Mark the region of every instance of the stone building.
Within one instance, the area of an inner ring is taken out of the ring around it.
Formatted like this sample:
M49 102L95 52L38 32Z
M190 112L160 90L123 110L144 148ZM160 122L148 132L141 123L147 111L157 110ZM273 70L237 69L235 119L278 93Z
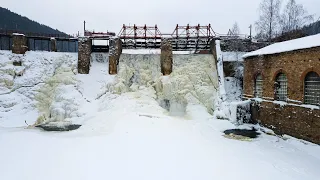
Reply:
M244 60L244 91L243 98L252 100L251 110L252 120L272 129L279 134L286 134L320 144L320 52L320 34L274 44L253 52L248 53L243 56Z

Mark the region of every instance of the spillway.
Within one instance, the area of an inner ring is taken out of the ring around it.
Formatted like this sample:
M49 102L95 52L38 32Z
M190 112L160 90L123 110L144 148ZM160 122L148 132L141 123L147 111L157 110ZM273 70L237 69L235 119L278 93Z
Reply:
M108 88L111 92L119 94L127 92L131 92L138 91L142 88L149 88L154 91L156 98L160 105L169 111L173 115L179 115L184 113L187 105L203 105L209 113L213 113L215 99L218 94L218 85L217 70L213 56L209 54L173 54L173 72L168 76L162 76L160 69L160 55L156 54L122 54L119 61L118 73L115 82Z

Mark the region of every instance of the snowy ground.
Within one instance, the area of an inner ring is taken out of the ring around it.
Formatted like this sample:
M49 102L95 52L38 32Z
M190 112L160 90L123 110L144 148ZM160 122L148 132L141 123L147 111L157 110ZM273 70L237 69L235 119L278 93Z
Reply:
M107 83L114 81L115 76L108 76L107 63L93 62L89 75L73 75L77 80L76 85L69 85L63 86L64 94L73 99L78 108L78 113L69 120L83 125L77 131L59 133L53 132L46 132L36 129L26 129L25 120L30 124L35 122L38 113L32 96L28 97L24 95L38 92L32 88L21 91L15 91L0 95L1 116L0 123L0 171L1 179L12 180L73 179L77 180L94 179L116 179L175 180L216 179L231 180L235 179L244 180L268 180L272 179L291 180L317 180L320 176L318 168L320 164L320 150L319 146L292 138L286 140L264 134L250 142L228 139L222 136L224 130L236 127L228 121L214 120L203 105L188 105L184 116L169 116L169 112L160 106L155 97L155 92L148 88L141 88L134 92L126 92L120 95L108 93L103 95ZM63 58L65 62L76 63L76 55L60 53L29 53L24 58L25 63L33 58L39 62L45 59ZM0 62L8 61L10 53L0 52ZM22 76L14 79L14 86L18 85L18 78L28 78ZM45 66L50 69L54 61ZM3 105L11 104L10 108ZM250 125L243 125L245 129ZM51 73L46 73L49 78ZM1 67L7 69L7 65Z

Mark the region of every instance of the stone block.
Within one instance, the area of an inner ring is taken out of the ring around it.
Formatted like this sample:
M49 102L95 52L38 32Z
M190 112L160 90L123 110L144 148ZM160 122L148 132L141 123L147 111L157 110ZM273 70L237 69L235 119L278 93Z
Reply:
M273 102L258 102L254 101L251 106L251 114L252 120L261 124L266 127L270 128L276 133L281 135L285 134L309 141L320 145L320 109L313 109L295 105L289 104L285 105L281 105Z

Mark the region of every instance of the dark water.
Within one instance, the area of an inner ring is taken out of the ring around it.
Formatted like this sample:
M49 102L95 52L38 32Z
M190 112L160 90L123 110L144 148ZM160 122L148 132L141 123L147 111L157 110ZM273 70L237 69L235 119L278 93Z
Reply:
M225 134L228 135L232 134L237 135L239 135L250 138L257 138L260 134L256 129L252 128L251 130L245 129L229 129L224 131Z
M62 126L46 125L41 125L35 126L42 129L46 131L70 131L75 130L81 127L81 125L76 124L72 124L70 125Z

